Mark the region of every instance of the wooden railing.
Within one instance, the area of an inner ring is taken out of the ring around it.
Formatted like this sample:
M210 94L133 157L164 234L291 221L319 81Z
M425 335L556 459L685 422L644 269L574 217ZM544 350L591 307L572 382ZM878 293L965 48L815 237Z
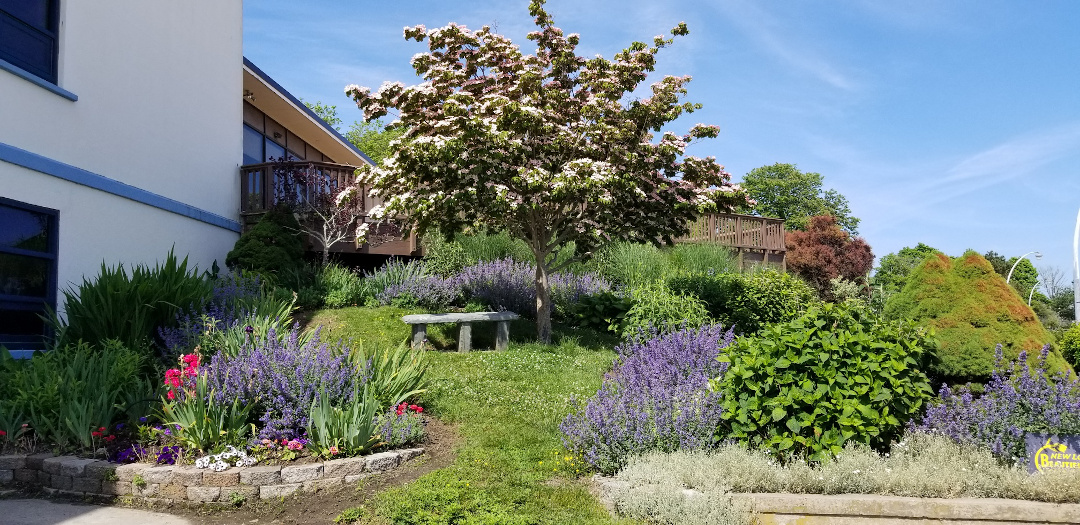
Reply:
M739 256L740 263L746 260L777 263L786 267L785 260L786 249L784 221L780 219L734 214L709 214L701 217L690 225L690 233L676 242L711 242L721 244L735 249Z
M268 162L241 166L240 171L241 193L241 217L245 230L253 224L276 203L275 189L279 181L274 169L279 163ZM306 175L312 175L327 181L323 187L336 189L345 187L354 181L355 166L323 162L294 161L289 163L290 168L310 170ZM341 251L390 255L413 255L419 250L416 235L411 235L405 239L388 240L374 246L365 244L359 247L339 244L330 249L335 252ZM378 202L369 195L367 187L360 187L364 211L372 209ZM362 220L369 223L366 215Z

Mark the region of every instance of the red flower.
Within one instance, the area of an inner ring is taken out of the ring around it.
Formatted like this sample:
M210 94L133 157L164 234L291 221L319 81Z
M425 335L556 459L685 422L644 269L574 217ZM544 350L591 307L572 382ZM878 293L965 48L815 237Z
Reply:
M92 437L101 437L102 435L102 433L98 431L92 431Z
M423 411L423 407L419 406L417 406L415 410L418 413L422 413Z
M191 354L184 355L180 358L182 362L192 368L198 367L199 362L199 358L198 354L193 353Z
M171 390L170 389L167 393L167 398L170 400L174 400L175 398L175 393Z
M165 384L171 386L175 388L180 387L181 383L180 375L180 371L177 369L168 369L165 374Z
M6 431L0 430L0 437L3 437L7 435Z
M111 442L116 439L116 436L114 435L109 435L104 438L106 442Z

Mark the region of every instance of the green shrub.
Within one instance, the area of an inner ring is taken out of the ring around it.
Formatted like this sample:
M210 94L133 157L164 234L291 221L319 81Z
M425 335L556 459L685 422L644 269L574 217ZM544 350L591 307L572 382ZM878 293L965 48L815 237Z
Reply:
M658 248L652 245L623 242L618 242L606 246L602 248L592 262L593 269L602 277L613 283L632 288L660 281L669 270L669 262L667 256Z
M724 375L709 382L712 388L723 393L723 422L718 435L783 458L805 455L812 460L821 460L840 452L847 443L862 443L881 450L900 435L908 421L918 413L933 394L929 382L921 368L934 349L934 342L911 323L886 323L869 314L869 310L829 303L814 307L793 321L771 325L752 337L740 338L727 354L718 359L731 363Z
M147 357L151 355L151 345L159 327L176 325L176 316L181 309L202 307L212 294L212 283L200 275L194 266L189 269L186 257L180 262L170 249L165 261L152 268L142 265L135 266L129 275L122 264L110 269L102 263L100 275L91 281L84 278L78 289L64 289L66 320L51 314L51 322L56 332L58 345L66 346L82 340L96 346L114 338L128 348L142 350Z
M425 251L424 260L431 272L442 277L449 277L459 272L470 263L469 257L462 245L454 240L446 240L439 232L423 238L423 246Z
M1080 367L1080 324L1074 324L1062 333L1062 335L1058 338L1057 345L1061 353L1074 368Z
M567 316L571 324L578 327L587 328L601 332L609 332L617 334L621 334L627 314L634 304L631 298L621 296L611 292L582 296L568 307Z
M737 256L730 248L716 243L679 243L666 250L671 270L678 273L739 273L739 265Z
M318 455L329 458L338 453L347 456L359 455L378 445L376 419L380 406L366 384L361 394L354 385L353 396L340 407L331 405L330 396L322 391L314 400L309 413L307 432L310 441L306 446Z
M1024 299L1018 295L980 254L969 250L963 256L953 259L940 253L928 258L909 275L906 286L891 298L884 309L886 317L910 319L935 329L941 344L938 363L930 370L942 381L950 383L984 382L989 379L995 363L995 347L1001 343L1006 360L1015 360L1021 350L1033 355L1052 339ZM1055 350L1047 357L1051 372L1072 371L1059 352Z
M84 342L36 354L30 360L20 361L5 359L0 370L0 413L23 416L23 420L28 421L39 443L48 446L54 445L65 451L94 451L97 447L91 432L101 427L109 427L123 416L131 401L153 397L153 388L140 374L144 359L140 354L115 341L108 341L99 345L91 345Z
M632 290L631 295L633 305L626 314L623 326L623 336L634 337L642 331L648 332L651 326L663 332L683 327L692 328L699 327L711 321L705 305L699 300L691 296L674 292L662 283L651 283Z
M335 264L328 264L317 273L317 286L323 295L323 304L329 308L340 308L348 306L363 305L371 295L369 287L364 279L358 274L352 270Z
M274 282L279 282L288 274L296 271L301 267L304 250L299 235L300 227L293 215L283 209L271 208L254 227L242 234L226 258L226 265L231 269L241 269L258 273Z
M725 326L731 326L741 333L754 333L767 324L790 321L817 302L815 292L804 281L785 273L767 269L747 274L693 274L676 276L669 279L668 284L673 291L693 296L704 303L711 317Z
M532 252L523 240L513 238L505 232L492 233L482 232L477 233L456 235L454 241L463 249L467 262L466 266L480 262L489 262L509 258L519 262L534 262Z

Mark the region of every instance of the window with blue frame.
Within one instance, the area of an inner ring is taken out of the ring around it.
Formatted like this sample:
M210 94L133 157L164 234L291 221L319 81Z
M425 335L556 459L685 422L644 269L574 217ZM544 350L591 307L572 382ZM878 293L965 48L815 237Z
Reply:
M0 197L0 345L12 350L35 350L44 348L48 327L42 318L48 311L56 307L58 239L58 211Z
M0 58L52 84L57 84L59 16L59 0L0 0Z

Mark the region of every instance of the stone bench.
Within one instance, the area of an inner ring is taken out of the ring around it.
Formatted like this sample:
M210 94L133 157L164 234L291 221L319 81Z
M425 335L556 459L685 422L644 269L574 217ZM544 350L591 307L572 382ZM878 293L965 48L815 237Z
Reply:
M506 350L509 339L509 321L519 319L518 315L512 312L504 311L500 312L445 313L439 314L416 314L403 316L402 321L412 326L412 348L421 348L426 337L426 325L430 324L451 323L459 323L458 352L467 352L471 350L471 326L473 322L492 321L497 322L495 350L500 351Z

